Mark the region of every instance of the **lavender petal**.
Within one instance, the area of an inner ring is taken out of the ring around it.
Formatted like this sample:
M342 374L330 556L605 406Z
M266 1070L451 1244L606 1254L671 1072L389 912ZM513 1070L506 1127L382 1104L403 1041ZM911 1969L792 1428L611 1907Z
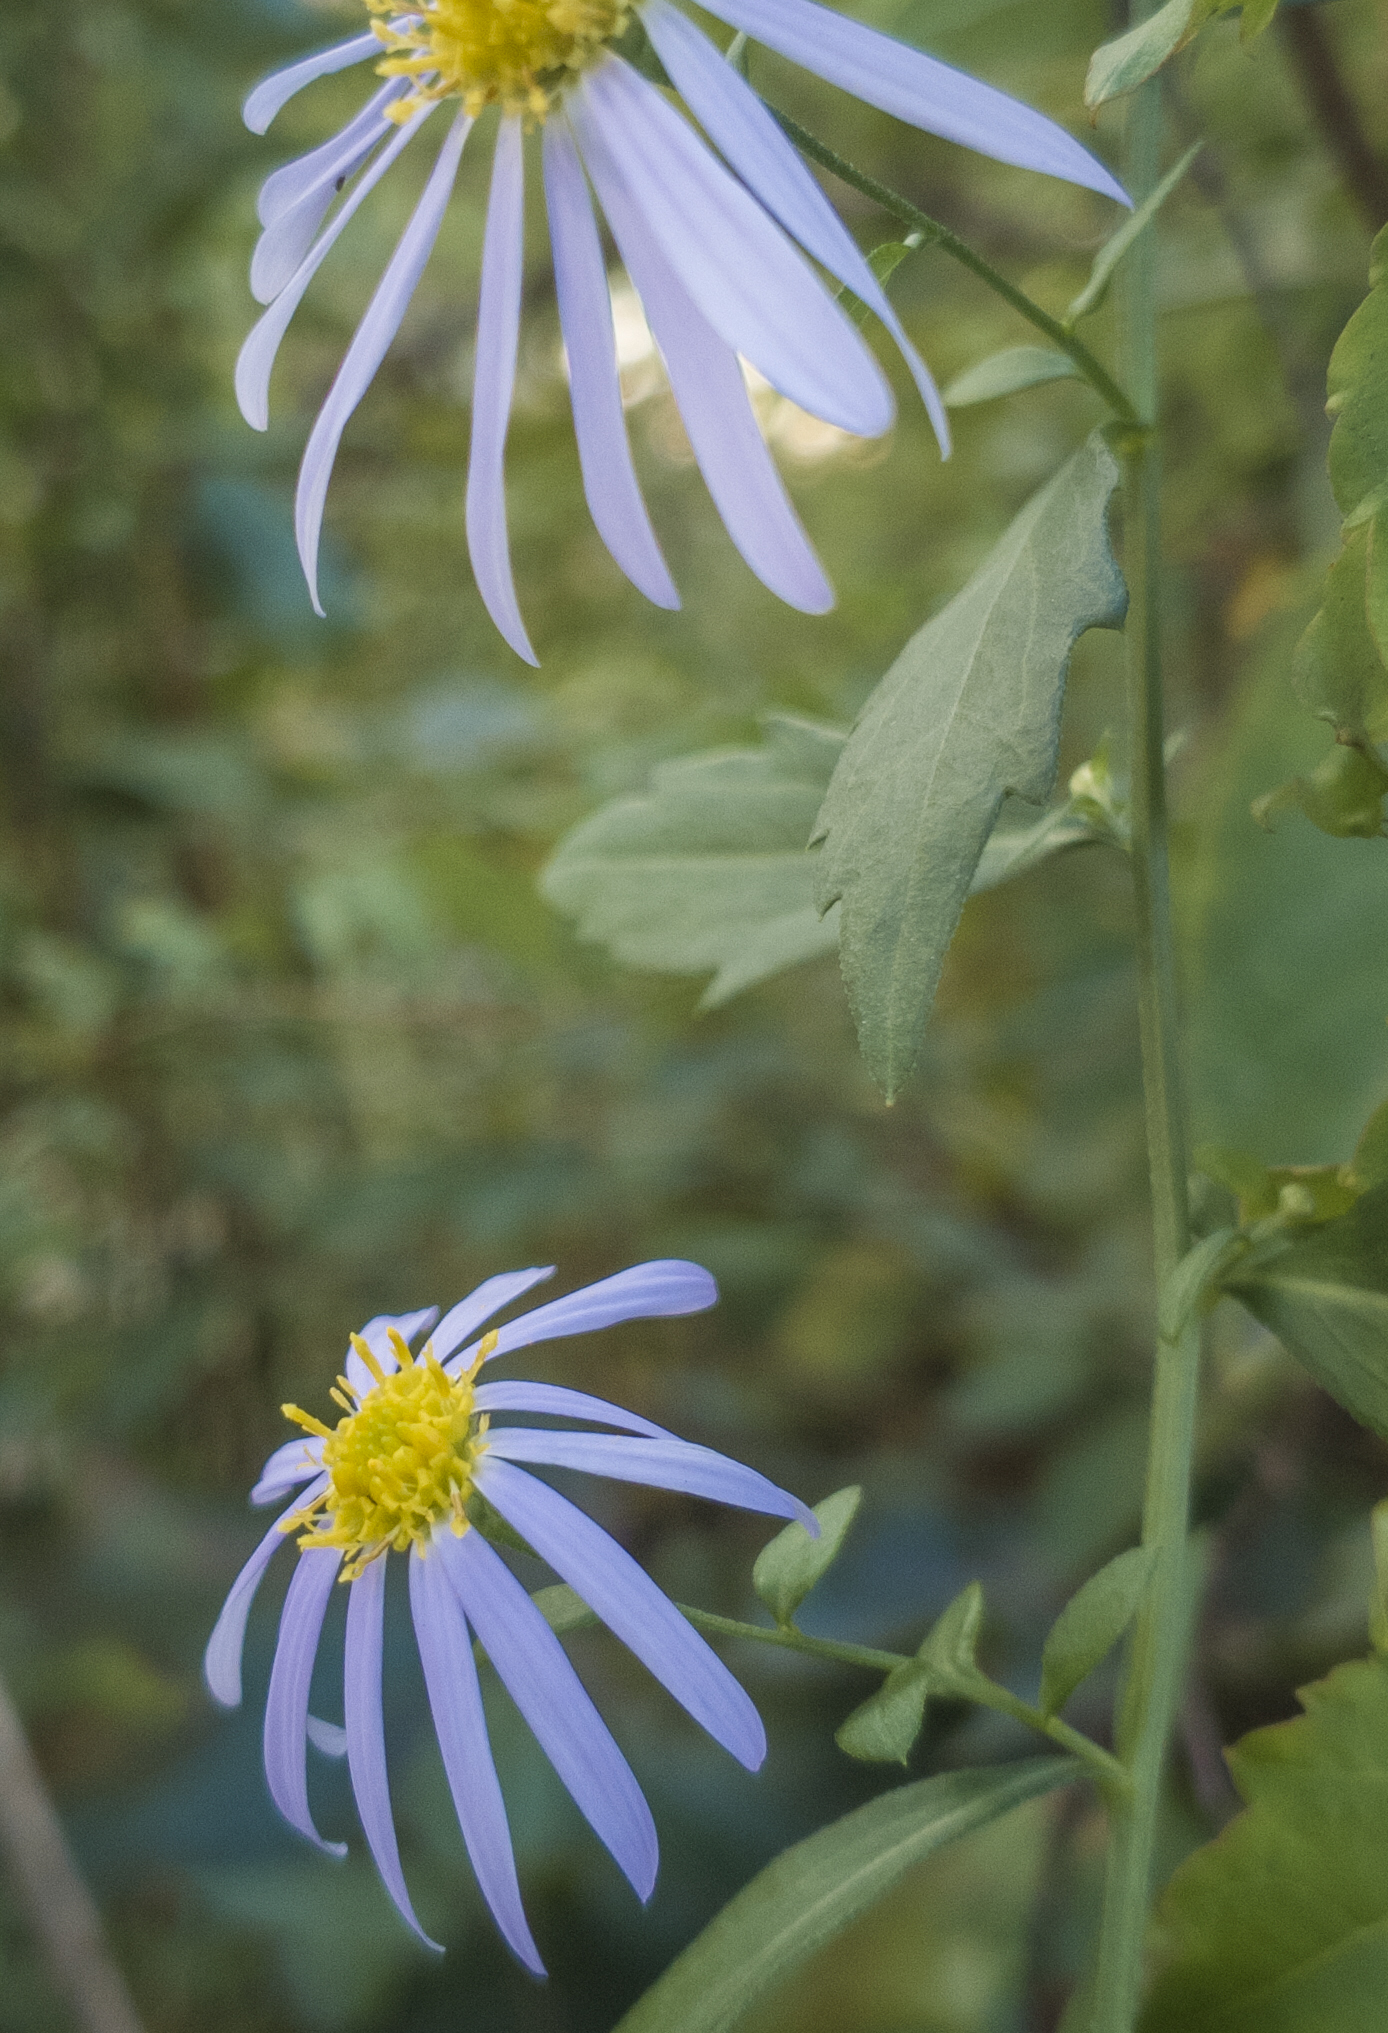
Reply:
M613 1435L507 1427L488 1434L488 1456L572 1469L649 1486L681 1491L750 1510L798 1520L815 1537L819 1527L812 1510L761 1474L713 1450L673 1438L654 1440Z
M493 1413L519 1411L583 1419L614 1426L650 1438L662 1439L672 1437L665 1429L606 1401L579 1391L543 1383L506 1381L485 1383L475 1388L474 1402L478 1412Z
M329 479L342 433L396 334L433 247L455 181L461 152L472 121L460 112L443 145L425 189L361 321L312 431L300 470L295 507L296 539L315 611L324 614L317 588L317 551Z
M701 1266L682 1260L656 1260L626 1270L546 1304L502 1326L493 1355L499 1355L546 1340L592 1331L633 1318L677 1316L705 1310L718 1300L716 1281ZM474 1350L466 1349L443 1365L451 1374L468 1364Z
M411 1551L409 1569L412 1615L440 1750L463 1836L479 1886L502 1934L521 1961L538 1977L546 1974L524 1913L504 1804L492 1756L469 1630L440 1558L422 1555L418 1546Z
M321 1471L322 1439L303 1434L285 1443L274 1451L264 1464L259 1480L250 1493L250 1503L257 1507L273 1501Z
M777 389L820 418L861 436L878 437L891 426L895 403L880 367L857 330L795 247L747 190L721 165L679 112L621 59L611 57L586 74L568 102L570 120L608 216L608 183L614 171L681 285L725 343L751 361Z
M279 204L258 239L250 265L250 288L258 303L269 304L294 276L310 247L323 216L344 185L383 137L392 131L392 124L378 113L360 132L356 121L330 150L314 152L325 156L315 176L304 180L301 189L287 202Z
M610 297L602 251L584 174L566 125L553 120L544 127L543 165L558 304L569 365L571 402L586 499L603 542L626 575L655 605L678 610L680 600L651 526L634 471L623 411Z
M492 1276L454 1306L441 1320L431 1336L431 1342L437 1359L444 1363L473 1331L536 1284L554 1275L554 1266L531 1268Z
M316 271L358 208L435 108L428 103L406 123L372 162L286 286L251 331L241 349L235 372L235 390L242 415L252 427L263 431L268 425L268 393L271 374L281 340Z
M302 1550L284 1604L266 1706L263 1737L265 1770L271 1796L282 1815L295 1830L329 1854L345 1856L346 1843L328 1843L315 1829L308 1801L306 1755L309 1688L324 1614L342 1558L341 1552L335 1548Z
M459 1540L445 1532L435 1539L431 1554L440 1556L466 1616L507 1689L574 1801L644 1902L653 1888L658 1864L658 1842L649 1809L631 1771L557 1639L519 1582L476 1530L470 1530Z
M640 297L669 374L675 398L708 489L736 548L754 573L779 597L802 611L821 614L833 606L833 595L762 439L746 391L737 357L707 322L667 262L617 171L602 155L602 137L591 129L584 143L585 157L622 257Z
M766 1734L752 1700L724 1664L625 1549L591 1519L562 1496L489 1450L475 1477L486 1498L652 1672L689 1714L749 1770L758 1770L766 1754Z
M876 313L899 346L925 405L944 456L951 450L948 417L931 375L904 330L882 286L804 162L759 97L699 30L666 0L648 0L642 11L643 24L674 85L735 172L772 215L833 275Z
M1030 107L944 63L810 0L710 0L709 12L769 48L899 119L1006 163L1051 174L1129 204L1128 196L1102 164L1060 127Z
M351 149L353 143L363 141L377 130L385 107L405 90L405 80L392 79L382 86L359 110L348 124L328 140L271 173L262 184L257 201L257 216L262 226L268 226L299 201L309 187L316 187L325 168Z
M382 1698L383 1617L387 1560L383 1557L370 1562L350 1584L345 1637L344 1688L347 1751L351 1780L361 1823L380 1876L402 1917L426 1946L442 1953L442 1947L424 1932L413 1909L400 1862L389 1793Z
M299 60L270 75L256 86L244 102L242 119L251 132L263 134L280 109L303 87L321 77L340 71L381 53L382 45L374 33L369 32Z
M518 608L510 561L505 507L504 450L514 385L523 264L523 172L522 131L519 116L504 117L498 131L483 247L466 505L467 541L476 581L489 614L509 646L532 666L538 664Z
M241 1663L246 1625L254 1595L274 1552L287 1541L282 1527L304 1503L311 1501L327 1484L326 1476L306 1490L270 1527L235 1579L223 1605L204 1654L204 1675L209 1691L220 1706L229 1708L238 1706L242 1697Z

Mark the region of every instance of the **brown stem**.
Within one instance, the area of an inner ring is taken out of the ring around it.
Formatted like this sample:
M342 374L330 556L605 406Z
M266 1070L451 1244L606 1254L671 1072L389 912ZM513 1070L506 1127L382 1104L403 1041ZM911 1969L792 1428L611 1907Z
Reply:
M1318 7L1306 5L1280 10L1281 31L1325 144L1373 233L1388 220L1388 171L1369 143L1357 107L1344 82L1327 27Z
M106 1946L97 1907L73 1860L56 1813L4 1682L0 1679L0 1849L57 1986L66 1994L83 2033L143 2033L121 1974Z

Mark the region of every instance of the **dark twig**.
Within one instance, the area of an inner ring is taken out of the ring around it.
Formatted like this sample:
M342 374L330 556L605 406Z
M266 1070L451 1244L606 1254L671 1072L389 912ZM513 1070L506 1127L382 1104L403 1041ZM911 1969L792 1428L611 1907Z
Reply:
M56 1984L67 1996L83 2033L143 2033L121 1974L107 1948L97 1907L71 1856L56 1813L4 1682L0 1679L0 1849Z
M1324 18L1319 7L1304 5L1280 10L1281 32L1324 142L1372 232L1376 233L1388 218L1388 169L1370 145L1357 107L1346 86Z

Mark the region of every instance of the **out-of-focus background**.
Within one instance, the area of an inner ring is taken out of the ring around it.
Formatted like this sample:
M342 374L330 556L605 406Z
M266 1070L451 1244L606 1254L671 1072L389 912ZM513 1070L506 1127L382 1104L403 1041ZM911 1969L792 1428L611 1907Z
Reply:
M254 1613L245 1711L214 1712L198 1664L220 1597L260 1529L244 1498L289 1397L321 1412L350 1329L375 1312L449 1302L494 1270L553 1260L563 1289L654 1254L698 1257L723 1285L717 1313L536 1349L525 1371L599 1391L754 1463L812 1500L852 1480L867 1490L855 1537L807 1615L817 1631L907 1644L968 1578L988 1586L990 1667L1026 1687L1058 1603L1135 1528L1151 1310L1125 869L1101 851L1066 858L968 907L917 1080L888 1112L861 1070L833 963L810 966L701 1017L696 982L623 975L538 900L534 875L566 827L673 755L750 737L769 706L844 722L912 629L961 582L1023 498L1093 426L1093 399L1067 383L959 414L957 456L943 467L905 379L895 437L864 448L763 394L763 420L840 595L823 621L777 606L734 557L703 492L636 311L619 319L636 455L687 606L666 617L626 586L590 528L579 487L543 230L536 214L509 475L517 583L544 667L523 669L490 628L465 564L461 511L486 132L398 344L348 433L328 508L325 623L311 614L291 543L292 478L310 418L422 177L407 157L327 264L282 353L268 436L251 433L230 398L259 177L336 126L361 95L356 73L305 92L263 142L242 131L239 99L260 72L356 22L355 9L269 0L51 0L0 19L0 781L0 1660L151 2033L600 2033L732 1891L781 1847L900 1775L848 1761L831 1732L870 1687L857 1676L750 1649L733 1658L769 1720L770 1760L749 1780L603 1635L572 1646L654 1804L664 1851L658 1893L643 1915L500 1698L493 1723L547 1987L513 1966L482 1913L452 1824L403 1614L392 1627L388 1718L406 1871L443 1961L416 1947L373 1877L336 1767L316 1767L323 1826L353 1840L344 1866L299 1845L266 1801L256 1733L282 1576ZM1200 1134L1280 1162L1341 1158L1388 1083L1382 845L1253 826L1249 799L1325 751L1288 687L1288 657L1337 522L1323 476L1325 359L1364 285L1388 149L1388 62L1375 0L1329 0L1242 52L1227 23L1176 73L1171 144L1208 129L1201 167L1170 205L1163 253L1179 839L1189 1050ZM1293 1685L1364 1645L1366 1510L1388 1481L1388 1457L1228 1306L1218 1316L1200 1489L1215 1575L1169 1820L1172 1856L1231 1811L1218 1743L1291 1709ZM1099 1828L1082 1796L1033 1806L929 1865L752 2021L757 2033L1034 2033L1053 2026L1090 1925ZM1064 308L1113 218L1102 202L915 135L758 54L757 83L842 148L972 237L1047 305ZM872 18L1081 126L1084 63L1111 25L1098 0L883 0ZM745 1615L763 1524L669 1495L594 1486L588 1504L682 1599ZM1028 332L943 255L921 253L892 284L906 322L942 379ZM55 2033L71 2025L7 1890L0 1890L0 2029ZM1093 751L1119 712L1114 639L1081 646L1066 720L1069 768ZM1010 1724L941 1708L912 1761L920 1771L1022 1748ZM1346 120L1314 110L1336 84L1357 111L1370 153L1351 161ZM865 246L890 235L861 200L835 192Z

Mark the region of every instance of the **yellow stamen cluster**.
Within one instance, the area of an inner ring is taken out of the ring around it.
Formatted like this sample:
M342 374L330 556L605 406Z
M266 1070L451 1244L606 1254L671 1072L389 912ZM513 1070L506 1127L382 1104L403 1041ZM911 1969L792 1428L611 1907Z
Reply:
M626 30L630 16L629 0L419 0L413 13L402 12L402 0L364 0L377 19L373 26L388 55L377 67L381 75L408 77L413 89L390 105L390 118L402 122L427 102L457 96L472 117L494 102L506 112L542 122L567 86Z
M425 1549L437 1525L446 1519L457 1537L469 1529L465 1507L476 1463L486 1446L487 1417L474 1420L474 1386L478 1369L497 1343L495 1333L484 1337L471 1368L451 1379L427 1345L417 1361L393 1329L389 1336L400 1367L388 1375L365 1341L354 1335L351 1343L377 1385L359 1401L348 1379L340 1376L332 1395L345 1414L334 1430L292 1404L281 1407L286 1417L323 1439L322 1464L330 1479L327 1490L283 1522L283 1531L304 1529L298 1545L308 1548L337 1547L347 1552L340 1579L351 1580L373 1559L391 1549L406 1551L416 1542Z

